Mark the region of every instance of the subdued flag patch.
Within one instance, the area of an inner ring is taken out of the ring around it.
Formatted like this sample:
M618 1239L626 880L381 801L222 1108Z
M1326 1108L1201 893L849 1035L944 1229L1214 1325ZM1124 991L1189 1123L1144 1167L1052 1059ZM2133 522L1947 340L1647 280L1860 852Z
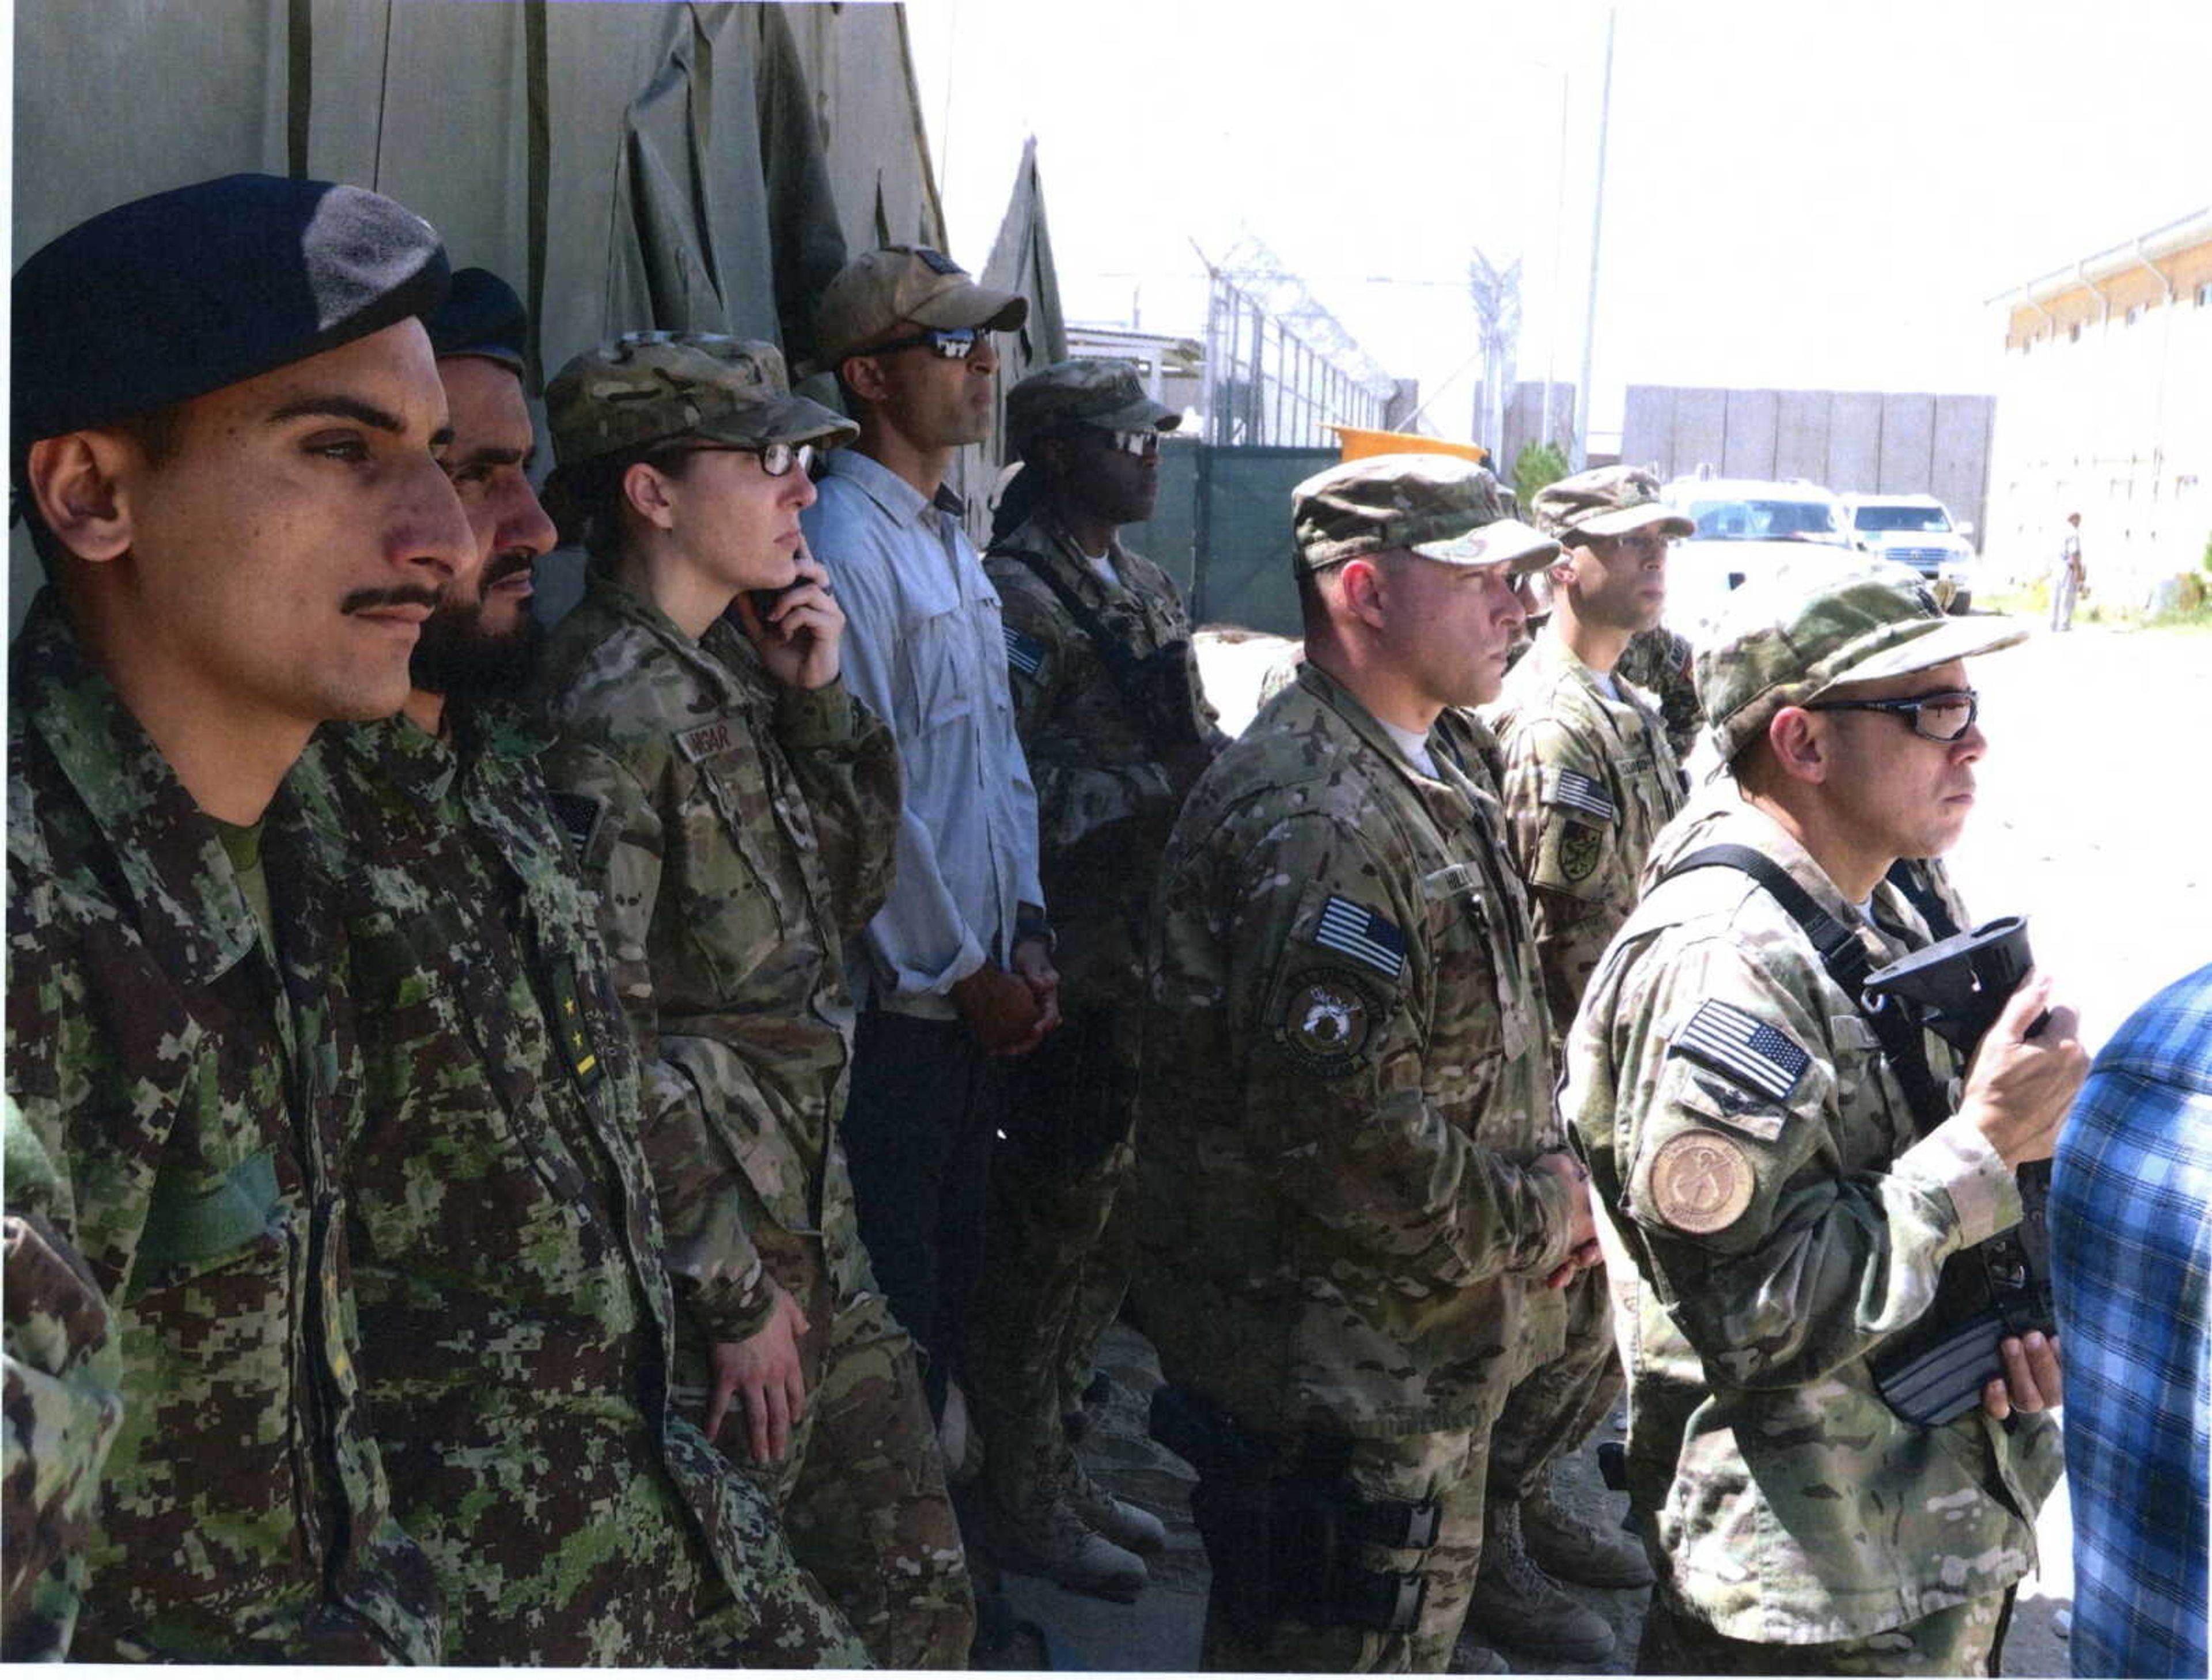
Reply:
M1594 778L1574 770L1561 770L1558 774L1557 782L1550 797L1550 802L1578 811L1607 823L1617 821L1618 813L1614 802L1603 785Z
M1008 625L1002 625L1003 633L1009 666L1025 675L1035 677L1040 669L1046 649L1041 642Z
M1753 1091L1778 1101L1790 1096L1812 1057L1783 1031L1738 1007L1719 1001L1707 1001L1674 1037L1671 1050L1692 1057Z
M1313 938L1316 944L1348 957L1395 981L1403 976L1406 942L1403 932L1388 919L1352 901L1332 894L1325 904Z

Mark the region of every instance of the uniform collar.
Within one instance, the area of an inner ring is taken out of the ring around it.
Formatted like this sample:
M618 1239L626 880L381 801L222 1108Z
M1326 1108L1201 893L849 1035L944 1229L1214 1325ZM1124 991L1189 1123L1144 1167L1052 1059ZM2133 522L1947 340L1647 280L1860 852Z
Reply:
M1297 684L1316 703L1338 715L1365 746L1379 755L1431 808L1441 824L1465 820L1468 808L1476 803L1477 784L1458 768L1452 746L1440 746L1438 733L1432 725L1428 739L1437 776L1425 775L1407 761L1378 720L1346 687L1307 659L1299 663Z
M830 453L822 469L821 477L848 478L871 497L896 523L921 524L926 514L933 510L959 520L965 518L965 501L947 484L940 484L933 496L926 497L896 472L855 448L845 447Z
M229 970L259 944L259 924L241 889L213 820L201 810L106 678L92 665L50 588L41 591L12 650L11 704L52 755L111 850L137 910L136 928L163 968L191 983L207 983ZM286 797L281 788L268 815L274 819Z

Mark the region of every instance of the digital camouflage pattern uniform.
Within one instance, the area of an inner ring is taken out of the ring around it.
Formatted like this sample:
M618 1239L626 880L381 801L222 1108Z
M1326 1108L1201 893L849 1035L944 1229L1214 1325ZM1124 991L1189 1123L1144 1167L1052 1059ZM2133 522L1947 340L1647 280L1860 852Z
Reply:
M0 1220L5 1247L5 1300L0 1300L0 1348L4 1348L4 1452L0 1454L0 1495L4 1495L4 1531L0 1531L0 1660L58 1660L67 1654L85 1584L85 1549L92 1531L102 1470L121 1421L121 1358L112 1314L85 1262L58 1233L55 1223L73 1224L67 1190L12 1098L4 1105L8 1213Z
M332 940L331 886L291 792L281 789L263 825L264 867L281 944L276 957L221 837L78 644L49 593L37 601L12 653L9 718L8 1088L62 1181L47 1211L57 1235L76 1249L117 1315L125 1416L106 1473L72 1658L372 1663L440 1659L437 1592L423 1555L398 1529L361 1401L355 1306L345 1252L340 1095L359 1075Z
M1794 920L1753 879L1731 867L1703 867L1651 887L1605 957L1569 1041L1564 1108L1590 1164L1630 1392L1629 1491L1662 1580L1647 1660L1687 1661L1691 1671L1784 1671L1801 1659L1843 1671L1981 1672L2008 1590L2036 1562L2033 1516L2063 1468L2057 1422L2047 1412L1996 1424L1978 1408L1948 1426L1923 1429L1897 1416L1875 1391L1869 1359L1928 1308L1945 1257L2020 1220L2014 1178L1971 1123L1954 1116L1923 1137L1872 1029ZM1786 671L1819 642L1818 612L1863 613L1867 581L1850 578L1789 626L1796 641L1753 635L1709 654L1698 673L1723 761L1784 702L1799 704L1820 683L1883 674L1867 650L1941 626L1941 609L1904 573L1905 618L1851 641L1861 623L1826 636L1845 650L1788 689L1759 670ZM1654 848L1647 880L1708 843L1742 843L1778 861L1829 916L1859 933L1877 967L1928 941L1928 932L1901 893L1879 884L1870 927L1796 841L1723 777L1707 786ZM1929 1066L1939 1082L1960 1071L1947 1045L1928 1037Z
M447 1660L460 1665L854 1665L866 1656L843 1618L790 1556L771 1505L675 1409L668 1379L675 1307L649 1172L638 1141L637 1063L587 898L534 761L545 737L502 707L453 706L444 740L404 719L325 727L302 769L309 807L344 859L345 910L364 1077L349 1153L349 1233L368 1361L369 1407L400 1514L437 1568L447 1609Z
M856 1024L838 953L880 904L890 880L900 793L898 758L890 730L836 683L807 692L776 683L741 632L722 619L694 642L653 605L597 571L552 641L547 690L559 739L546 758L548 776L568 807L611 954L617 990L643 1049L643 1134L688 1310L678 1324L678 1380L684 1395L703 1404L708 1343L741 1341L763 1328L779 1287L796 1297L811 1325L799 1347L807 1402L784 1461L751 1465L741 1403L732 1406L721 1440L778 1502L797 1555L842 1606L879 1663L897 1667L958 1665L973 1634L973 1593L910 1340L887 1310L859 1236L848 1168L836 1135Z
M1352 1480L1367 1498L1441 1502L1439 1538L1425 1554L1364 1547L1365 1568L1419 1572L1427 1580L1425 1609L1411 1635L1285 1621L1259 1644L1239 1640L1210 1610L1204 1660L1218 1668L1442 1671L1450 1658L1480 1557L1486 1434L1508 1390L1528 1363L1528 1306L1567 1250L1569 1210L1559 1181L1529 1164L1561 1141L1551 1101L1549 1031L1523 896L1505 855L1503 814L1468 756L1480 727L1450 714L1429 739L1437 776L1414 771L1376 720L1331 677L1309 663L1201 779L1177 824L1166 860L1143 1036L1144 1315L1166 1374L1286 1451L1313 1437L1350 1441Z
M1037 788L1041 878L1053 915L1063 1024L1042 1047L1009 1069L1009 1132L994 1156L993 1260L983 1279L975 1397L988 1446L983 1476L1001 1510L1030 1510L1084 1479L1060 1419L1079 1405L1099 1339L1118 1311L1135 1261L1129 1208L1115 1212L1135 1166L1134 1092L1146 947L1166 839L1195 770L1225 744L1200 683L1188 617L1174 584L1155 564L1113 541L1109 554L1120 581L1111 584L1095 572L1048 512L1041 510L990 549L985 568L1000 598L1018 730ZM1101 630L1145 667L1146 703L1124 688L1044 575L1075 597ZM1168 742L1182 742L1180 764L1166 762Z

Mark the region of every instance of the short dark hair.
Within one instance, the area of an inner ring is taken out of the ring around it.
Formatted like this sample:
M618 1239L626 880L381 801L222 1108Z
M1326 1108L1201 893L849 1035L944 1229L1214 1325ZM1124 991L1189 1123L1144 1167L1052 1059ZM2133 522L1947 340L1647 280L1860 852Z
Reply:
M630 467L643 461L671 478L681 479L690 469L694 453L684 447L688 439L661 439L586 461L557 474L557 488L549 485L556 508L559 536L563 543L580 543L591 561L602 569L610 568L621 554L627 494L623 483Z

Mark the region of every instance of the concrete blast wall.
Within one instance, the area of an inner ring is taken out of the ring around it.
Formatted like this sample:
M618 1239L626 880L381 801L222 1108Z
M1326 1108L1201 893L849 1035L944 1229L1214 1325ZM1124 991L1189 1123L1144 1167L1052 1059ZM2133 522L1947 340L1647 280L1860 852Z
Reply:
M1984 528L1995 398L1984 395L1864 393L1631 386L1628 389L1621 451L1623 461L1656 465L1662 479L1692 474L1705 465L1719 476L1810 480L1838 493L1929 493L1944 501L1954 517Z

